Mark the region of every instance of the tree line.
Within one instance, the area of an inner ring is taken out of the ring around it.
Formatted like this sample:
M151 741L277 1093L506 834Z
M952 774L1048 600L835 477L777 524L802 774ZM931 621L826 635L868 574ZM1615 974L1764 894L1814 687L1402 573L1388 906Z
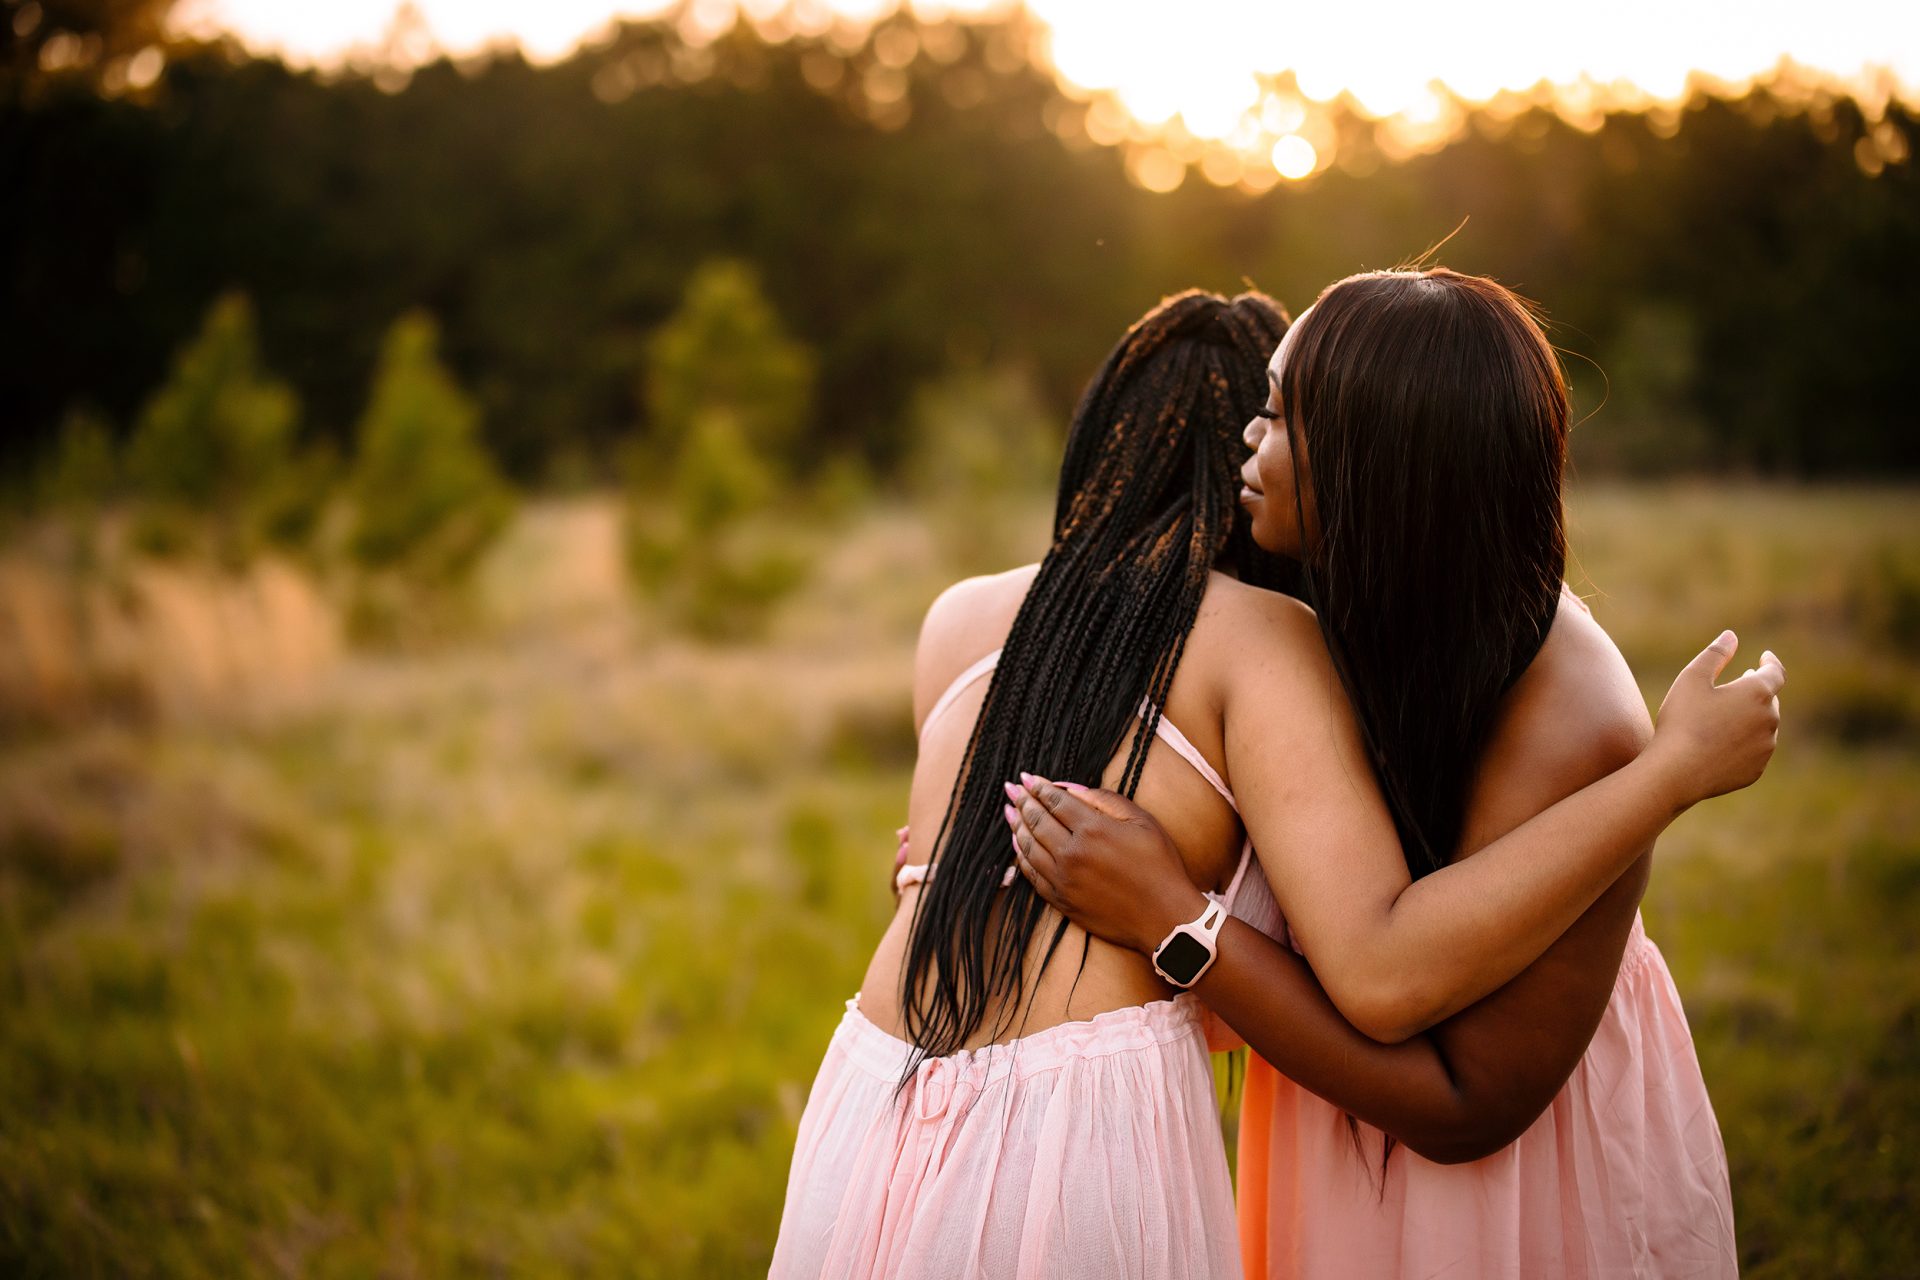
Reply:
M360 75L325 77L212 47L176 50L149 93L107 96L82 83L8 96L0 136L0 252L7 256L6 473L23 477L46 464L64 422L87 421L120 442L215 299L237 290L251 299L261 357L304 408L291 432L298 449L345 456L395 315L431 315L448 375L465 388L490 464L520 483L620 476L626 441L659 443L670 432L647 378L650 344L709 261L744 262L805 359L805 414L779 429L788 463L807 476L841 462L893 476L914 456L914 405L953 376L1017 368L1056 421L1123 326L1165 292L1262 286L1297 310L1332 278L1409 258L1452 233L1441 259L1498 276L1546 305L1575 377L1582 422L1575 448L1586 468L1732 470L1805 476L1910 473L1920 466L1920 430L1901 378L1910 362L1908 267L1920 245L1920 198L1911 161L1865 164L1862 147L1911 153L1916 120L1896 103L1878 123L1844 97L1812 104L1763 86L1740 99L1694 98L1674 126L1622 112L1586 132L1541 109L1511 121L1477 117L1442 151L1254 195L1193 180L1164 196L1131 185L1119 153L1049 129L1065 101L1044 73L996 55L994 26L963 26L953 57L913 61L898 108L879 116L852 91L874 51L802 39L769 44L744 26L697 50L661 24L625 24L611 40L544 68L511 55L423 66L398 90Z

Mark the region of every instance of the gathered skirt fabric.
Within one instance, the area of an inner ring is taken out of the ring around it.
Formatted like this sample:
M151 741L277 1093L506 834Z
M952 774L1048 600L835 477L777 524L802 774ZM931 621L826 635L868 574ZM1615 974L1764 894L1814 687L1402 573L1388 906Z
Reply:
M1194 996L1184 995L1056 1026L1010 1042L923 1061L898 1093L912 1047L870 1022L852 998L826 1052L801 1119L770 1276L778 1280L852 1280L862 1277L1017 1280L1210 1280L1241 1275L1232 1195L1211 1067Z
M1546 1112L1514 1143L1484 1160L1443 1167L1396 1146L1382 1173L1382 1134L1362 1124L1359 1152L1345 1114L1250 1056L1239 1138L1240 1210L1246 1272L1255 1277L1344 1280L1350 1277L1621 1280L1738 1275L1727 1160L1679 997L1663 958L1636 917L1610 1001L1588 1050Z

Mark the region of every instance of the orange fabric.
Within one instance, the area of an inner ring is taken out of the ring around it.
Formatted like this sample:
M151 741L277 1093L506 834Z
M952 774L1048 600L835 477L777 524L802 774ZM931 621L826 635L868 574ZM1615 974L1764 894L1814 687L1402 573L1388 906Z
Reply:
M1585 1056L1544 1114L1515 1143L1482 1160L1443 1167L1400 1146L1383 1165L1383 1134L1364 1124L1355 1132L1342 1110L1302 1089L1250 1053L1239 1134L1238 1219L1246 1280L1462 1280L1527 1280L1548 1276L1571 1280L1731 1280L1738 1274L1726 1155L1677 992L1661 955L1636 918L1608 1008Z
M1266 1221L1269 1199L1272 1121L1278 1073L1258 1055L1248 1050L1238 1131L1236 1196L1243 1274L1251 1280L1268 1275Z

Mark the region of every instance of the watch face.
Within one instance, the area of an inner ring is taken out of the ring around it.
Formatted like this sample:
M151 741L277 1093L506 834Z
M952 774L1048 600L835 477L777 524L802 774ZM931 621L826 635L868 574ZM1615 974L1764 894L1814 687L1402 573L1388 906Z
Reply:
M1157 965L1167 977L1178 985L1186 985L1194 981L1209 958L1210 952L1203 944L1187 933L1180 933L1172 937L1155 957Z

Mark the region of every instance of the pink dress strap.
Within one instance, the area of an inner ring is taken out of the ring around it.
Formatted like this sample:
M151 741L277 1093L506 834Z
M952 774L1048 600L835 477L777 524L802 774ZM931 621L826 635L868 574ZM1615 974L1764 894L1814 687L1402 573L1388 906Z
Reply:
M1178 727L1163 714L1156 724L1156 734L1183 758L1206 781L1216 790L1238 816L1239 811L1235 798L1218 773ZM1253 861L1253 848L1250 840L1243 840L1240 857L1233 876L1225 890L1217 893L1208 891L1205 896L1232 911L1247 872ZM1150 706L1143 702L1141 716L1149 714Z
M933 723L947 711L963 691L995 668L1002 652L1001 648L996 648L970 665L957 676L942 693L928 714L920 729L920 737L924 736Z
M897 890L903 890L908 887L923 883L930 879L935 869L931 864L924 863L902 866L895 876L895 885ZM1011 885L1017 873L1017 867L1007 867L1003 875L1000 887L1004 888Z
M1163 714L1156 722L1155 734L1187 762L1225 801L1238 814L1237 802L1219 774L1179 728ZM1004 649L996 648L971 664L954 679L938 698L921 727L920 734L922 738L937 719L943 715L966 689L995 669ZM1206 896L1231 910L1252 860L1251 841L1243 841L1240 858L1229 884L1223 892L1208 892ZM898 890L926 882L934 870L930 863L904 866L896 873L895 885ZM1002 888L1012 884L1018 869L1009 866L1003 875ZM1143 700L1139 714L1143 720L1151 715L1151 702Z
M1156 734L1193 767L1196 772L1221 796L1237 815L1239 811L1234 797L1218 773L1177 726L1163 714L1156 724ZM1150 713L1150 704L1143 701L1140 714L1145 719Z

